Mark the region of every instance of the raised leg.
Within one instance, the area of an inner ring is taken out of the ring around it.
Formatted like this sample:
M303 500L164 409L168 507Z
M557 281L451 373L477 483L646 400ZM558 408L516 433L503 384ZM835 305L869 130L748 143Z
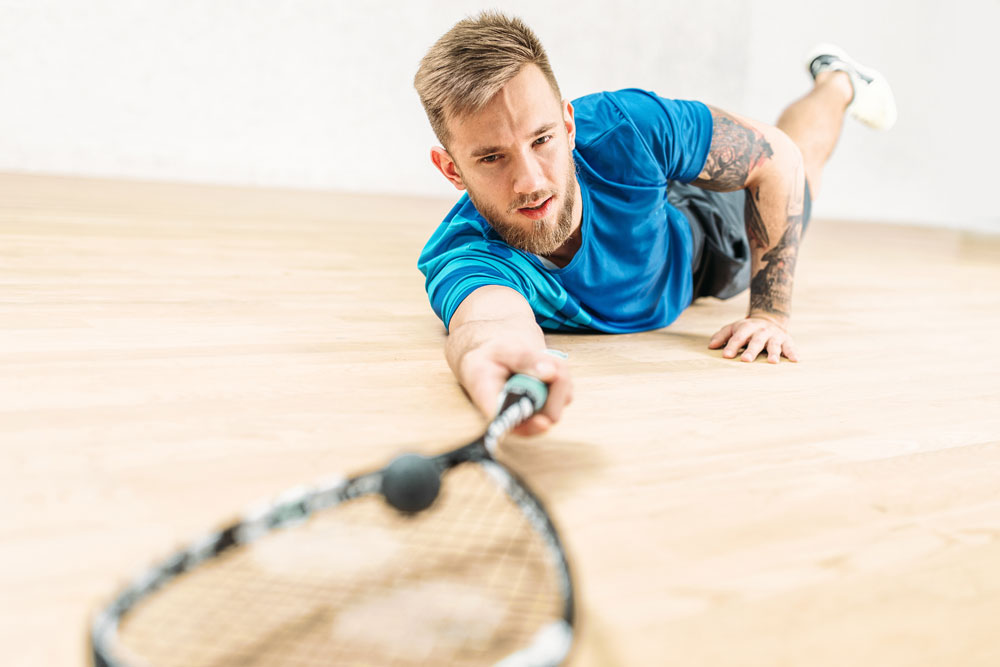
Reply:
M785 132L802 151L806 175L812 198L816 198L821 187L823 167L832 154L840 135L846 109L852 98L854 92L847 72L828 70L817 75L812 91L785 108L777 122L777 127Z

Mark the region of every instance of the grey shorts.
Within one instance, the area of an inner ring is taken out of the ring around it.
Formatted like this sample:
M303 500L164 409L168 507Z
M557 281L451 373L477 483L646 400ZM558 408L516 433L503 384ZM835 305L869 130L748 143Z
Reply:
M688 184L671 181L668 186L667 201L685 215L690 223L693 240L692 266L694 278L693 299L710 296L722 299L730 298L748 288L750 281L750 251L744 219L745 191L721 192L710 191ZM808 225L811 213L811 192L806 182L804 197L803 234Z

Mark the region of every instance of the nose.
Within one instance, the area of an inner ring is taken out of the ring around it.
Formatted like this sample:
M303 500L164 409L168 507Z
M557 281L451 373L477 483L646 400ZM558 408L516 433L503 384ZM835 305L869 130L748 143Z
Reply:
M545 179L542 166L537 156L531 153L522 156L516 163L513 178L513 189L515 194L526 195L545 189Z

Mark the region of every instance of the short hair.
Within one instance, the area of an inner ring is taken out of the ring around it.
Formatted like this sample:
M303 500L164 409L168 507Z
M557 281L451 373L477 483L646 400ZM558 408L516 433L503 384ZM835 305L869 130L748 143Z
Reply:
M535 33L519 18L507 16L497 11L488 10L457 23L432 46L422 60L414 79L414 84L434 132L440 142L446 146L448 141L447 120L479 111L528 63L538 66L548 81L558 101L561 95L545 51Z

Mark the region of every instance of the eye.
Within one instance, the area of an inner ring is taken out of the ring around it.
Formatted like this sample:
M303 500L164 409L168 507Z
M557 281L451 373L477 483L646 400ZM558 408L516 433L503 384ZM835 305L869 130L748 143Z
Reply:
M501 156L494 154L493 155L489 155L482 158L479 161L484 164L490 164L496 162Z
M548 142L552 139L552 135L545 135L535 140L534 145L540 145L544 144Z

